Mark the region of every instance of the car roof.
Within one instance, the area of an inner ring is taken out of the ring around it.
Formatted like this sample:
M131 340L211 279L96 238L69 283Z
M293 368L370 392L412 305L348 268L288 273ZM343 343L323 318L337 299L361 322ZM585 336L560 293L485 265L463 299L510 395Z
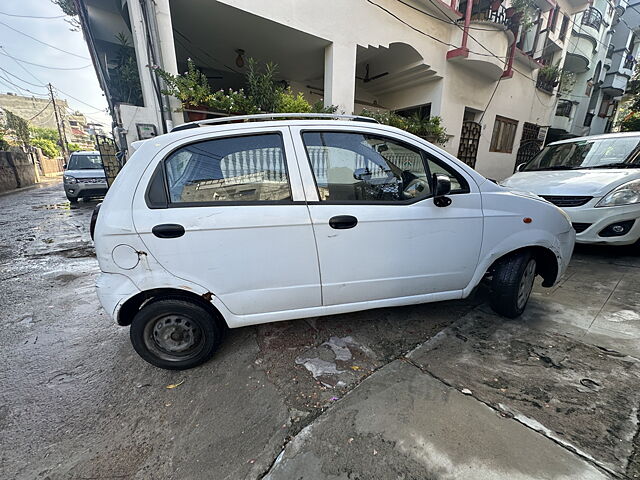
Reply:
M99 155L101 154L97 151L76 151L71 153L71 156L86 155Z
M589 136L577 137L558 141L547 144L551 146L562 144L590 140L599 140L620 138L633 137L640 137L640 132L620 132L616 133L612 133L595 135Z

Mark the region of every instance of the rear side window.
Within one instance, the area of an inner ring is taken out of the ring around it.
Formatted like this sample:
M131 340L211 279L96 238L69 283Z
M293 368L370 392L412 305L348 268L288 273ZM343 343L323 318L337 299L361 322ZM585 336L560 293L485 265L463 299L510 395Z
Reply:
M180 148L172 153L165 161L165 171L170 203L175 204L202 204L216 202L284 202L292 200L283 143L280 134L263 134L258 135L222 138L193 143Z

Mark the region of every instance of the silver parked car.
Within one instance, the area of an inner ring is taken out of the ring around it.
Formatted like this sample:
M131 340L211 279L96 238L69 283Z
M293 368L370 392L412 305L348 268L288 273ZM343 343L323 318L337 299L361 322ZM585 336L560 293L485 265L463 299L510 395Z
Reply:
M97 196L102 196L106 194L108 187L102 161L99 152L93 151L72 152L68 163L65 167L64 176L64 187L67 198L72 203L77 203L80 198L85 198Z

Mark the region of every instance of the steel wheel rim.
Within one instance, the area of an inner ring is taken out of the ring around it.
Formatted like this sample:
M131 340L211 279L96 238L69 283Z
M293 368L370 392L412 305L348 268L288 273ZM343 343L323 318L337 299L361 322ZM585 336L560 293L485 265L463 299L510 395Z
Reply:
M530 259L526 267L520 280L518 291L517 300L517 305L518 309L523 309L527 302L532 291L536 274L536 262L534 259Z
M148 350L161 359L168 361L182 361L190 359L196 356L201 352L204 345L204 333L199 324L192 319L186 316L177 314L163 314L148 322L144 330L144 343Z

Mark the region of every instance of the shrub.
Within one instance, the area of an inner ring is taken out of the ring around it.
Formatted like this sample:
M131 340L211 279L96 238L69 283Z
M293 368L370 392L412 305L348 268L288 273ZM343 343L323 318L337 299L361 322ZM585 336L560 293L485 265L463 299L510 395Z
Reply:
M52 158L57 157L59 153L58 147L55 142L49 139L45 138L36 138L31 141L32 145L41 149L43 154L47 157Z
M624 132L636 131L640 131L640 112L632 112L624 117L620 123L620 130Z
M432 143L440 145L445 145L448 140L445 128L441 124L442 120L439 116L421 117L417 114L407 118L399 115L393 112L376 112L367 110L363 110L361 115L373 118L380 123L408 131L408 132L425 139Z

